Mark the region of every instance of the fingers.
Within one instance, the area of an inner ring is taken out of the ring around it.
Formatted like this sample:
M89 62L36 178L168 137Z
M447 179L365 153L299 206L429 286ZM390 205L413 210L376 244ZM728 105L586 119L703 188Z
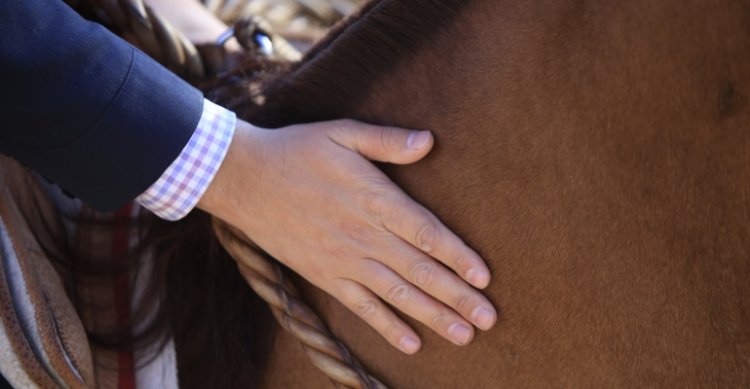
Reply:
M389 309L378 297L361 285L354 281L341 279L337 288L323 288L330 294L338 299L349 309L356 314L372 327L393 346L407 354L414 354L421 348L421 342L418 335L402 320ZM245 264L238 262L238 268L243 277L252 285L252 278L257 277ZM265 294L262 290L256 290L256 293ZM267 289L266 293L274 293Z
M379 217L383 227L421 251L443 263L461 277L475 287L481 289L485 288L490 282L490 272L483 260L457 236L441 223L434 215L399 191L379 191L367 194L361 198L363 208L367 212Z
M474 335L473 326L454 311L426 294L410 282L402 278L389 268L374 260L367 260L367 274L371 275L364 284L382 299L396 308L426 325L440 335L458 345L464 345L471 341Z
M387 263L392 269L406 280L453 310L482 330L489 330L495 323L498 315L491 303L478 291L467 284L455 274L430 257L421 252L409 244L394 238L395 242L389 245L392 251L391 260Z
M414 131L391 127L380 127L349 120L342 120L331 123L334 124L329 131L329 137L335 142L372 160L401 164L413 163L423 158L431 150L433 143L433 137L429 131Z
M342 280L339 289L341 301L346 307L356 314L373 328L392 345L406 354L413 354L417 352L421 346L421 341L415 332L404 322L389 309L378 297L361 285L354 281L346 280Z
M322 127L290 129L288 133L278 132L261 133L265 142L280 142L287 157L282 164L267 164L271 168L281 165L284 169L271 170L282 190L252 192L257 197L248 203L265 205L252 210L257 214L245 221L243 231L269 253L353 310L393 345L406 353L415 353L421 344L415 332L395 314L389 304L420 321L442 336L459 345L468 343L474 335L473 324L485 330L494 325L497 315L489 301L470 285L483 289L489 281L489 271L481 258L428 211L410 199L384 175L362 157L397 163L411 163L429 153L433 140L429 133L418 133L396 128L376 127L350 121L322 123ZM300 197L306 200L298 207L289 204L300 204Z
M482 289L487 286L490 280L489 271L480 257L427 210L407 197L402 191L392 191L372 192L380 198L374 199L368 195L363 197L364 209L373 208L373 204L378 205L375 213L381 213L383 225L396 235L437 259L453 270L473 286ZM371 159L396 163L411 163L423 157L432 148L433 138L429 132L419 132L387 127L379 127L347 120L336 122L335 130L329 132L332 140Z

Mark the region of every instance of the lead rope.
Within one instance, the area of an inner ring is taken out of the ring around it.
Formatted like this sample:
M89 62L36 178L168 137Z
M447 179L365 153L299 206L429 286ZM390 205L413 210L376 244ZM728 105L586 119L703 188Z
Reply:
M274 260L263 255L259 249L242 238L243 234L217 218L212 218L213 229L221 244L236 261L241 272L250 286L271 308L278 323L300 341L311 363L330 378L336 388L383 389L387 387L368 373L343 343L329 331L319 316L304 302L296 288L284 275L283 271ZM196 47L181 33L140 0L81 0L89 5L96 15L122 32L133 34L145 52L183 77L189 80L202 80L206 78L206 67ZM301 55L283 38L270 32L270 28L258 17L241 16L237 21L232 32L246 50L262 54L264 49L262 41L257 39L259 34L266 34L271 40L275 55L280 59L297 60Z
M124 38L139 46L144 52L173 71L180 76L189 80L204 79L206 76L204 63L195 46L163 18L157 14L140 0L83 0L83 3L91 8L99 19L113 29L122 33Z
M212 218L212 222L214 230L223 247L236 259L241 273L255 292L270 305L273 313L280 325L300 341L307 355L313 364L330 378L336 387L344 387L376 389L387 387L368 373L354 357L344 344L336 339L319 317L301 298L298 291L276 263L268 259L255 247L242 238L242 233L216 218Z
M115 30L122 32L125 38L135 42L144 52L180 76L191 82L204 80L210 75L207 70L211 67L205 61L198 49L178 30L141 0L73 0L69 0L75 8L78 2L88 6L98 18ZM232 31L242 47L251 55L258 53L261 47L255 38L261 33L269 37L274 49L273 53L268 53L267 56L286 61L298 61L302 55L281 35L273 33L269 24L259 17L245 13L236 17Z
M221 19L229 24L248 14L260 15L267 14L277 27L295 22L296 16L301 15L309 16L315 23L324 26L329 26L346 16L351 14L367 0L277 0L273 1L265 0L201 0L205 6Z

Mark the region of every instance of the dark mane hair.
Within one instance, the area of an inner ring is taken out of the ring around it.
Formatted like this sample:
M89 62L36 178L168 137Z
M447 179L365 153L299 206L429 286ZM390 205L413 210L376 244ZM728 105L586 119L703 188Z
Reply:
M429 44L472 1L468 0L413 0L407 1L375 0L370 2L360 11L333 29L329 35L308 52L302 61L288 69L280 70L279 65L251 63L223 77L207 91L208 97L233 110L241 117L259 126L274 128L295 123L336 119L351 115L353 109L367 94L370 88L382 75L387 74L401 62L409 59L422 47Z

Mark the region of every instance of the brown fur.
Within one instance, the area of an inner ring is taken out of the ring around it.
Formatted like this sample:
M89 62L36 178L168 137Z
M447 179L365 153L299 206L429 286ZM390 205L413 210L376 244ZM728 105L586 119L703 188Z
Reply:
M570 387L746 387L750 385L750 109L750 1L512 1L383 0L372 3L365 14L345 26L289 74L271 82L261 106L233 95L232 103L247 119L271 127L293 122L343 117L434 130L438 146L426 160L414 166L385 168L392 178L451 227L486 259L495 277L486 294L502 309L500 324L467 347L457 348L418 325L426 346L416 357L403 356L347 310L313 287L304 288L330 325L376 375L395 387L421 388ZM268 387L328 387L328 382L305 361L300 348L283 335L277 343L266 383Z

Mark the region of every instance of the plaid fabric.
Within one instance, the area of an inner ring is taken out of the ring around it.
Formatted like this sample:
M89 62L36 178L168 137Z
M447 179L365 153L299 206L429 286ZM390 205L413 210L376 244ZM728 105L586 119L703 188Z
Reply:
M124 255L137 246L142 233L139 229L137 221L145 210L134 203L126 204L116 212L107 214L98 213L77 201L56 195L57 208L62 210L71 211L85 222L68 225L68 233L75 253L90 259L106 262L117 256ZM178 389L175 347L171 339L165 348L154 355L152 350L114 352L93 346L91 350L94 361L96 386L101 389L140 389L145 388ZM138 304L143 291L144 281L151 273L152 257L146 252L134 273L117 277L113 279L81 279L77 287L78 292L89 302L94 302L93 310L77 307L82 323L87 330L95 331L106 329L129 321L132 309Z
M67 197L56 185L39 181L59 215L65 215L62 219L70 246L75 256L103 263L128 253L138 245L143 232L138 221L146 210L134 203L128 203L114 213L99 213L86 206L80 200ZM130 320L132 309L141 301L145 279L150 275L153 262L150 253L146 252L139 260L139 266L130 274L121 275L115 278L82 276L76 279L75 288L80 297L88 303L82 306L73 301L82 324L87 330L96 332L109 330ZM156 352L150 349L113 352L92 345L91 351L94 362L95 387L102 389L140 389L145 388L174 389L178 388L176 357L174 345L171 339L163 350Z
M76 216L88 222L73 224L73 229L69 230L76 254L91 259L106 262L116 255L123 255L128 248L128 239L134 232L126 225L101 228L102 224L110 224L118 218L125 217L133 210L131 204L126 205L114 214L100 214L78 203L79 209ZM130 311L130 278L121 276L114 279L86 279L76 285L77 292L86 300L96 304L87 306L86 308L97 307L97 309L90 310L79 306L76 307L85 328L91 331L113 328L120 323L129 319ZM96 386L105 389L135 389L135 360L132 352L115 352L92 346L92 355L94 359Z
M227 152L234 133L236 118L235 114L209 101L204 99L204 106L201 118L193 135L178 157L154 184L136 199L138 203L158 216L167 220L179 220L189 213L197 204L216 174Z

